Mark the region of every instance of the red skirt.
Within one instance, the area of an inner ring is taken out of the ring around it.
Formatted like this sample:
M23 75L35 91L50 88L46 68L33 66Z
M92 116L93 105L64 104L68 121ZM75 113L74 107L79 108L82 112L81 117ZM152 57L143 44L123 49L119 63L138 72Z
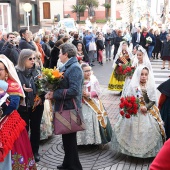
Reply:
M35 162L33 155L31 146L30 141L28 137L28 134L25 128L21 133L17 140L14 143L11 154L12 156L12 170L17 170L21 169L26 170L37 170Z

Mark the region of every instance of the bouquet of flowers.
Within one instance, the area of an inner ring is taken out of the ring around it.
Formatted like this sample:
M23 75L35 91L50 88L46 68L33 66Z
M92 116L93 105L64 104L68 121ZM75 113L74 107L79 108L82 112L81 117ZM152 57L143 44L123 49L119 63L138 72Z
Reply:
M127 75L128 76L132 76L135 70L135 67L132 67L130 63L126 63L128 64L123 64L120 66L117 65L115 69L114 74L115 78L119 81L124 81Z
M121 113L122 117L124 117L128 119L133 115L136 116L138 110L140 105L139 104L139 99L134 96L128 96L124 98L123 96L120 100L121 101L119 105L119 106L121 110L120 111L120 115Z
M131 77L133 74L135 70L135 67L129 66L127 66L124 71L125 76L127 76Z
M59 70L55 68L54 69L44 68L42 70L42 74L38 76L38 78L36 82L36 84L38 91L38 95L44 94L44 92L48 92L48 91L57 89L58 86L63 77L63 72L59 72Z
M146 44L148 44L152 43L152 38L150 36L146 38Z

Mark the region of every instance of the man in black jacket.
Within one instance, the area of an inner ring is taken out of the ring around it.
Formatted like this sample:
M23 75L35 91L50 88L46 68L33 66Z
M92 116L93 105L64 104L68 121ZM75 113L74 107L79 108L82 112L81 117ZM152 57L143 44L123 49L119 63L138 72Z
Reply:
M34 51L36 50L35 47L31 42L29 36L29 31L25 28L24 28L19 31L21 39L19 43L19 47L21 50L24 49L30 49Z
M0 53L5 55L6 56L13 62L14 66L17 65L18 61L19 53L20 53L20 49L19 49L17 44L16 43L16 38L14 34L15 33L8 33L7 36L7 41L2 48Z
M137 29L137 32L133 33L132 36L132 41L133 47L134 47L140 43L141 31L141 30L139 26Z

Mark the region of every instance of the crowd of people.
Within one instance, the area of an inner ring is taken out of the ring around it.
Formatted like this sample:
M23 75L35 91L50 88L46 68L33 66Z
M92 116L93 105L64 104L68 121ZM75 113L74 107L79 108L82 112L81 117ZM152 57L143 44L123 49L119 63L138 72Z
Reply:
M161 69L165 69L165 61L169 61L168 70L170 69L170 35L166 31L162 29L160 34L158 30L142 28L138 27L135 32L131 33L128 29L125 31L107 29L106 35L94 29L83 29L82 35L77 32L72 32L66 33L63 29L50 31L46 30L43 35L35 34L24 28L17 32L3 33L0 43L0 130L0 169L16 170L21 169L25 169L36 170L36 162L40 161L39 148L40 140L46 139L53 134L53 125L52 121L54 112L59 111L63 100L63 94L67 89L64 100L64 110L74 109L75 106L72 100L74 99L77 107L81 109L86 127L85 131L81 131L62 135L63 146L65 154L63 163L57 167L58 169L81 170L82 166L79 160L77 145L95 145L111 143L112 149L127 155L143 158L155 157L161 149L166 139L170 138L169 103L170 89L169 80L158 87L161 94L160 100L158 101L152 67L150 61L159 57L164 61ZM106 55L106 62L113 60L113 69L108 86L109 90L120 92L122 101L129 96L137 97L139 107L135 108L137 116L130 116L130 112L125 117L122 111L118 121L112 129L108 115L100 99L100 86L98 81L92 70L95 60L102 67L105 59L103 56L104 50ZM61 81L57 89L38 95L38 87L36 82L43 68L57 68L64 73ZM163 158L156 158L151 166L153 170L158 170L162 165L160 161ZM121 71L127 66L132 70L129 75ZM56 102L52 105L51 99Z

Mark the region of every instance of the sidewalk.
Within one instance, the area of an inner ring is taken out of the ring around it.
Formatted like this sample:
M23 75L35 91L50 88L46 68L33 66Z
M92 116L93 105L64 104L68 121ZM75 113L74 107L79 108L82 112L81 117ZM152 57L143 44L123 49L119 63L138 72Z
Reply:
M149 164L151 163L152 159L146 159L136 158L124 155L111 150L109 144L105 145L103 145L97 146L93 145L89 146L79 146L79 155L83 168L83 170L148 170L149 168ZM38 170L57 170L56 166L61 164L64 156L64 154L62 146L61 136L53 136L53 137L41 143L39 152L41 156L41 161L37 164ZM102 92L101 99L108 113L112 127L113 127L118 118L119 114L118 103L119 105L119 96L113 92L109 91L108 91L106 86L101 86L102 90Z

